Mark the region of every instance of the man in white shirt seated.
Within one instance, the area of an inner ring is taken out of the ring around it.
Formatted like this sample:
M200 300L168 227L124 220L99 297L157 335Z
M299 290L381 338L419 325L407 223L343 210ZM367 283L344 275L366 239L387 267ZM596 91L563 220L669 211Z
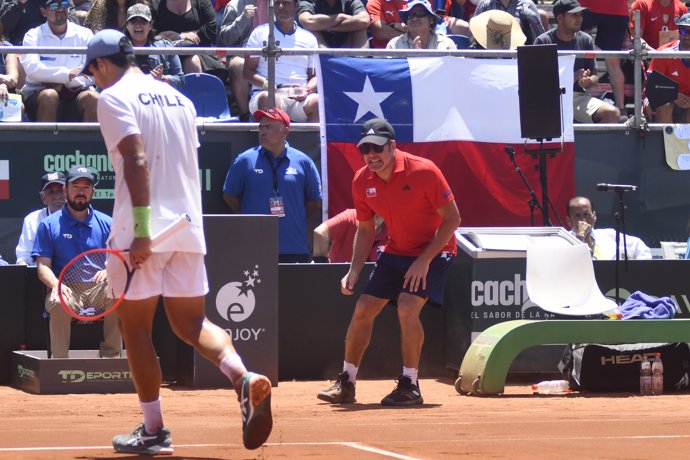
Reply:
M53 172L45 174L42 178L42 188L39 195L45 207L36 210L28 214L24 219L22 230L16 249L16 264L35 266L35 261L32 256L32 251L38 225L43 219L49 215L62 209L65 203L64 187L65 183L65 175L61 172Z
M589 246L594 260L616 260L615 228L595 229L596 215L591 200L585 197L576 196L570 199L567 206L567 222L571 229L571 233ZM619 246L620 260L624 259L624 249L627 249L627 256L629 260L652 259L651 252L644 242L639 238L621 233Z

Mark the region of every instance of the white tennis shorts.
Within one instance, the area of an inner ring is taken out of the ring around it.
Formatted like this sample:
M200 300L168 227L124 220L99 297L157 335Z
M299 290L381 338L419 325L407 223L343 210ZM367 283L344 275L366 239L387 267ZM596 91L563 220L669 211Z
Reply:
M162 253L153 253L139 269L135 271L125 298L129 300L141 300L155 296L174 297L197 297L204 296L209 290L203 254L182 252L166 252ZM106 264L106 270L109 284L115 296L119 296L124 288L126 281L126 272L118 264ZM127 261L128 254L124 254Z

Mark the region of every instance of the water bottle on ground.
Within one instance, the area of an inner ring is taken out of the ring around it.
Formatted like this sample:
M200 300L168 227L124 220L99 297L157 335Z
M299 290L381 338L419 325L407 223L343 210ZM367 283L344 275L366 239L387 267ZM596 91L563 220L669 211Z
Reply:
M655 358L653 361L651 366L652 370L652 376L651 391L653 395L659 395L663 394L664 381L663 372L663 364L661 358L661 353L656 353Z
M645 353L643 360L640 365L640 394L643 396L652 395L652 366Z
M536 384L532 385L532 389L534 393L545 394L564 393L569 391L569 382L566 380L550 380L548 381L543 381Z

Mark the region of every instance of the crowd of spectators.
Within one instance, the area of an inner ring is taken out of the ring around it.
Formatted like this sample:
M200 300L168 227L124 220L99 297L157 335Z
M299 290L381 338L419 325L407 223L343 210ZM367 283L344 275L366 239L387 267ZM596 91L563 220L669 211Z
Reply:
M684 50L682 16L689 11L682 0L430 0L278 0L274 2L276 40L281 48L314 48L456 49L457 36L465 36L471 48L504 48L541 43L555 43L562 49L630 50L633 13L639 11L642 40L647 49ZM83 46L93 33L105 28L121 29L140 47L234 47L262 48L266 44L269 0L1 0L0 17L2 44L18 46ZM98 92L75 71L82 64L76 55L6 54L0 58L0 101L14 91L23 95L27 121L91 121ZM251 113L268 105L266 57L246 55L185 54L142 56L137 60L144 71L179 88L184 82L183 74L203 72L217 76L226 84L233 114L243 121L251 121ZM632 74L629 63L616 58L605 58L598 67L594 60L577 60L589 67L576 69L577 92L604 102L606 117L594 113L575 119L582 122L626 122L634 96L631 88ZM276 105L286 110L294 121L318 121L318 91L315 80L313 56L284 56L276 62ZM670 108L677 107L670 118L667 108L650 107L646 114L650 121L682 120L687 107L684 81L676 75L666 75L680 83L681 92ZM565 30L559 15L569 24L577 21L577 31L565 33L569 39L558 38ZM148 13L130 14L131 7L144 6ZM653 69L663 73L666 66L657 61ZM514 23L508 23L502 13L512 16Z

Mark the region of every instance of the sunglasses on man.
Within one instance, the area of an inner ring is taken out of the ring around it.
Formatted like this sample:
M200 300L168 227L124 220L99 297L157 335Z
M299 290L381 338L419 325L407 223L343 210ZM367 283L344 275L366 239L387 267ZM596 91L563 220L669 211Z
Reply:
M428 13L424 10L419 10L417 11L412 11L407 14L408 19L417 18L422 18L428 15Z
M358 146L360 153L364 155L368 154L372 151L378 154L382 153L386 145L387 145L391 142L386 142L386 143L382 145L378 145L369 143L361 144L363 145Z
M49 3L48 8L49 10L54 12L58 10L59 9L69 9L70 3L69 5L69 1L64 0L60 2Z

